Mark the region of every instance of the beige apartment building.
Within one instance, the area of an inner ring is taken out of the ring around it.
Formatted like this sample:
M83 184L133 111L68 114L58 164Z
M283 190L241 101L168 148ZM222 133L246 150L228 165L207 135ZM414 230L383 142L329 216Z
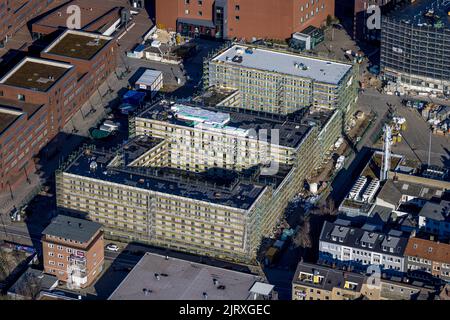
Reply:
M129 241L133 240L203 255L209 255L230 260L246 262L254 261L261 239L271 234L289 201L302 189L304 182L315 167L323 161L325 156L324 148L330 148L339 136L340 117L336 112L309 114L305 116L303 124L283 116L279 118L257 116L244 110L237 112L178 104L168 101L160 101L142 111L130 121L132 140L115 150L103 151L87 148L71 157L68 162L57 174L57 204L61 209L87 213L89 218L104 224L106 236ZM267 129L268 139L258 137L262 129Z
M358 95L358 66L338 61L324 59L312 56L296 54L281 50L271 49L263 47L235 44L220 50L204 62L204 88L213 87L238 90L241 95L241 102L239 107L256 111L279 114L290 114L306 108L314 107L330 110L340 109L347 119L354 114Z

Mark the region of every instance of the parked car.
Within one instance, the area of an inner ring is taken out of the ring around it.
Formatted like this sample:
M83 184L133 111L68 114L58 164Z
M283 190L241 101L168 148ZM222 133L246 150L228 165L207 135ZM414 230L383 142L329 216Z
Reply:
M108 244L106 247L107 250L115 252L118 252L120 248L115 244Z

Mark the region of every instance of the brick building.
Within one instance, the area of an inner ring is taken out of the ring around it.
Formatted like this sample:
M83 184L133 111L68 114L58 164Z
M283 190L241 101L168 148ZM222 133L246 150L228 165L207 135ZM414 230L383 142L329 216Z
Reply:
M58 215L43 232L42 242L43 248L43 259L44 271L49 274L57 276L58 280L62 281L67 283L68 287L75 288L84 288L92 284L95 279L103 271L104 257L104 247L103 232L99 223L67 216Z
M56 31L67 28L67 22L71 21L71 17L73 13L69 6L79 6L81 15L80 30L88 32L93 32L106 35L111 35L121 21L121 12L123 7L119 5L127 2L118 0L108 1L76 0L71 0L58 7L36 21L32 22L31 29L33 38L37 38L54 33Z
M0 47L3 47L7 43L9 38L10 38L32 18L45 11L55 0L48 0L44 1L40 0L31 0L27 1L21 0L0 0Z
M405 269L409 271L420 270L429 273L433 276L444 280L448 282L450 281L450 245L445 243L436 242L429 240L417 238L414 237L409 239L405 252Z
M0 81L0 117L1 121L0 132L0 190L13 187L24 180L28 174L34 171L33 158L46 143L56 136L71 118L115 69L117 60L115 47L116 43L109 37L83 32L68 30L60 36L41 53L42 58L34 58L26 57L6 74ZM17 148L19 142L23 148Z
M319 28L326 20L328 15L334 16L334 0L287 0L281 1L263 0L156 0L155 6L156 14L156 21L159 27L172 31L177 31L184 35L192 36L196 34L220 38L243 38L249 41L253 38L280 39L290 38L293 33L300 31L311 25Z

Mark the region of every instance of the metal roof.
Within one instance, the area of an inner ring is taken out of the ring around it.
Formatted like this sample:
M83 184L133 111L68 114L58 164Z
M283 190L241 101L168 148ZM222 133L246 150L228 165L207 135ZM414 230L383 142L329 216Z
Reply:
M43 234L81 242L81 243L86 242L93 237L102 226L102 225L96 222L91 221L72 217L63 215L59 215L54 218L50 224L44 229Z

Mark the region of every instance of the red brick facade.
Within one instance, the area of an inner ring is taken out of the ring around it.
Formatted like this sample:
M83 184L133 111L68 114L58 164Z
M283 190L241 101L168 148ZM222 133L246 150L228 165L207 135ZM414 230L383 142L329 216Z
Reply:
M281 1L265 0L225 0L221 1L205 0L156 0L156 21L159 27L172 31L177 31L177 19L193 19L215 23L215 14L217 7L224 7L224 37L229 39L236 38L249 40L253 38L278 39L289 39L293 33L300 31L311 25L319 27L325 22L328 15L334 16L334 0L285 0Z
M7 110L20 110L20 105L29 103L43 106L33 114L29 113L38 107L28 107L23 109L23 114L2 131L0 129L0 191L4 191L24 181L27 175L34 171L33 157L51 140L56 136L71 118L115 69L117 61L117 50L115 41L111 39L102 49L90 59L86 60L42 52L41 57L48 61L61 62L69 68L47 91L41 91L0 82L0 107L5 106ZM25 101L17 101L20 95ZM0 117L2 113L0 109Z
M45 11L53 1L31 0L26 1L10 0L0 0L0 44L4 43L11 37L30 20L39 14Z
M74 241L71 239L63 239L59 237L54 237L50 235L44 235L42 240L43 250L43 263L45 272L56 276L60 281L67 282L69 277L68 272L68 266L72 260L77 257L80 257L85 263L87 281L82 287L86 287L90 286L101 272L104 264L104 245L103 232L99 231L86 243L81 243Z

